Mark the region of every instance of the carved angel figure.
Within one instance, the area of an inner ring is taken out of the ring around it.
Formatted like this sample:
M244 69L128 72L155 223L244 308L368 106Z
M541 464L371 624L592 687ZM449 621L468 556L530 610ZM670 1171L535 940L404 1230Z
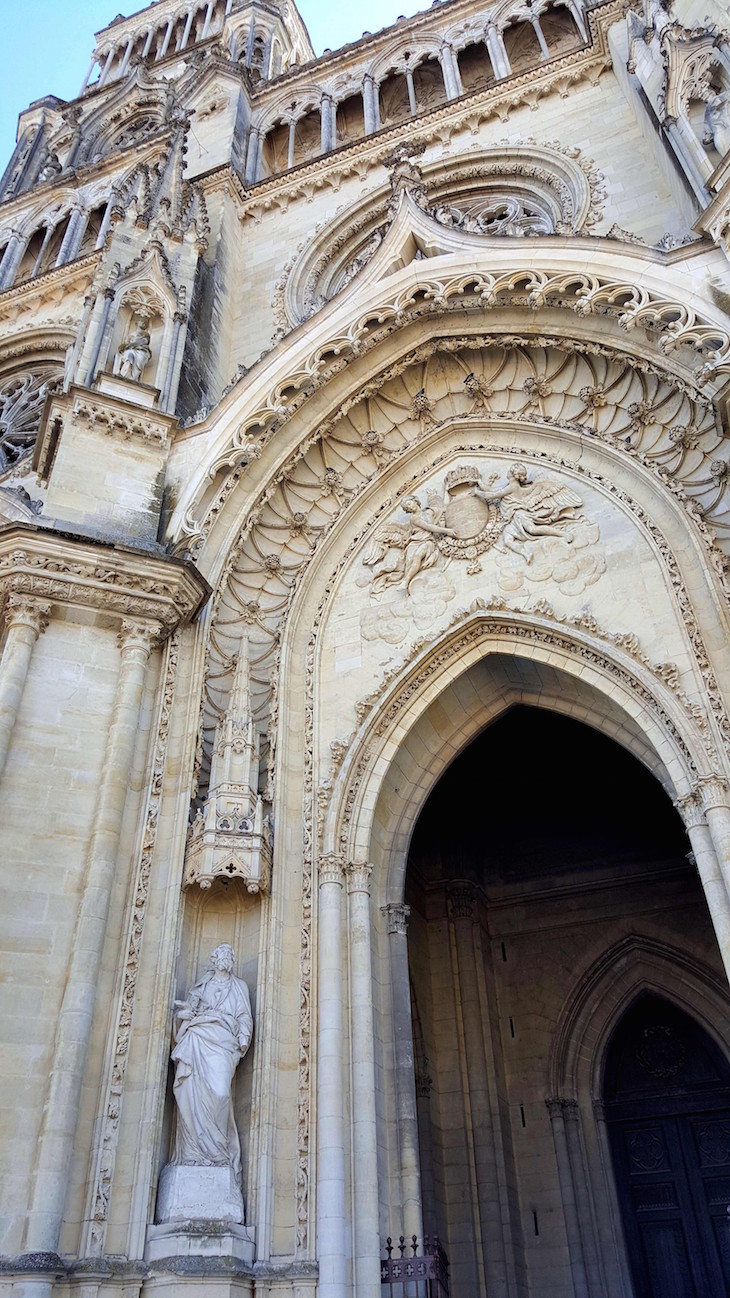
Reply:
M438 551L433 538L437 536L455 536L454 531L445 526L443 504L437 493L430 491L428 495L428 505L424 509L416 496L407 496L402 503L402 508L409 517L407 524L390 523L381 528L363 559L364 564L374 570L371 589L372 595L379 595L391 585L403 584L409 594L412 581L419 573L433 567L438 558Z
M582 504L580 497L562 483L543 480L530 482L524 465L515 465L508 471L510 482L504 490L487 494L478 488L474 488L474 494L481 497L486 503L498 503L507 524L501 538L506 547L525 557L524 544L542 537L562 537L567 544L572 543L572 536L566 533L566 527L575 517ZM529 553L525 556L529 564L532 557Z
M140 381L145 368L152 356L150 346L149 321L141 316L134 319L131 336L119 346L118 351L119 359L119 374L136 382Z
M722 159L730 150L730 92L715 93L707 100L704 117L704 130L702 138L703 144L712 144Z

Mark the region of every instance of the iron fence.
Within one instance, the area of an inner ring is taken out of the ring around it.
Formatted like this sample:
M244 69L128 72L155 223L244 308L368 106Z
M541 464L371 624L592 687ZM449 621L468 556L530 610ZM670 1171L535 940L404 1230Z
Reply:
M387 1238L386 1247L387 1257L381 1261L381 1285L384 1293L395 1298L448 1298L449 1290L447 1257L437 1238L424 1237L421 1253L415 1234L407 1246L404 1236L400 1236L398 1244L394 1246L391 1237Z

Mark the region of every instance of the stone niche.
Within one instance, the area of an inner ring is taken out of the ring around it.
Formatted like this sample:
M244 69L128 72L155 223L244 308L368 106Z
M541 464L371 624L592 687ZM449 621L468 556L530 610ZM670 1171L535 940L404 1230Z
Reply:
M254 1262L254 1233L247 1224L252 1220L251 1201L255 1179L250 1170L255 1161L251 1125L259 1044L255 1025L251 1045L236 1069L232 1087L234 1114L241 1145L242 1185L238 1186L229 1168L172 1166L168 1163L173 1149L177 1113L173 1092L174 1066L170 1061L163 1138L160 1153L156 1224L149 1228L146 1254L150 1263L169 1257L231 1257L246 1265ZM242 880L216 880L208 890L191 889L186 892L181 946L174 1000L181 1001L206 971L211 951L222 943L229 943L235 952L235 973L249 988L253 1018L256 1025L256 996L260 949L260 900L248 893ZM210 1203L216 1204L215 1216L210 1212Z

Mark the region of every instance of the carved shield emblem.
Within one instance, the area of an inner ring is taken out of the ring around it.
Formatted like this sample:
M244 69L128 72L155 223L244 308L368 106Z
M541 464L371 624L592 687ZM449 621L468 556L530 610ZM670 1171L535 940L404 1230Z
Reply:
M445 507L445 520L448 527L454 531L460 540L466 540L476 538L488 525L490 521L490 508L484 501L469 493L453 497Z

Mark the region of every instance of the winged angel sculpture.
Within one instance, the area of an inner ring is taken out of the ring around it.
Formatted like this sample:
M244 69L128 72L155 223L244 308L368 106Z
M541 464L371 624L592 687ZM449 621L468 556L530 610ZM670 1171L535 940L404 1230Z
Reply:
M565 484L549 479L531 480L525 467L518 464L509 469L507 484L500 490L493 489L499 475L495 474L482 486L480 471L472 466L462 466L446 475L444 496L433 489L427 490L425 507L414 494L404 498L401 504L408 521L386 523L377 534L362 562L372 570L371 592L376 598L391 586L403 586L410 595L415 578L438 563L439 555L467 560L473 573L479 570L478 557L501 539L502 546L518 555L528 564L532 561L531 547L539 538L556 537L571 545L573 539L571 526L577 519L582 506L581 498Z

